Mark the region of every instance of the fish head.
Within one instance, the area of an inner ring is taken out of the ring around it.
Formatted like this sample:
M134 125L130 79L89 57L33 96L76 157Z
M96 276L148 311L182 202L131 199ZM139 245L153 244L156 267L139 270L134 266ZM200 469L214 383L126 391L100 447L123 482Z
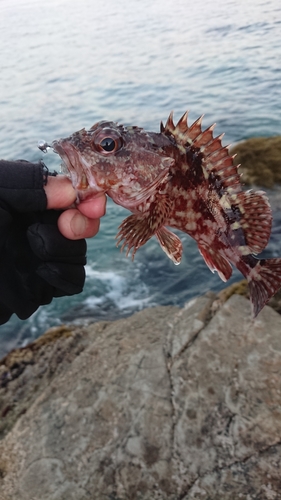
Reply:
M169 178L169 171L175 160L167 154L165 147L171 146L170 140L162 134L151 133L137 127L125 127L112 122L100 121L88 130L83 129L64 139L55 140L52 144L54 151L59 154L63 161L63 170L70 178L80 201L93 197L102 192L107 194L118 204L130 209L148 199L159 186Z

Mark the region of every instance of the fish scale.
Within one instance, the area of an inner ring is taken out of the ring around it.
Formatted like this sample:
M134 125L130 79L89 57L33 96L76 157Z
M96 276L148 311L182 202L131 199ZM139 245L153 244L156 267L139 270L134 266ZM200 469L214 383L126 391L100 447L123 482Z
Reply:
M254 317L281 286L281 259L259 259L254 257L266 247L271 233L272 215L268 199L263 191L243 191L238 170L227 147L222 145L223 134L213 137L215 124L202 131L203 115L189 126L187 111L175 125L172 112L165 125L160 124L160 133L150 132L135 126L126 127L110 121L99 122L88 130L83 129L66 138L53 141L52 146L60 156L76 191L78 200L84 200L95 196L101 192L106 193L118 204L130 210L132 214L121 223L117 237L117 244L134 258L136 251L155 235L162 249L175 264L179 264L182 256L182 244L180 238L166 227L178 229L190 235L197 243L199 251L212 272L217 271L222 280L226 281L231 277L233 264L248 279Z

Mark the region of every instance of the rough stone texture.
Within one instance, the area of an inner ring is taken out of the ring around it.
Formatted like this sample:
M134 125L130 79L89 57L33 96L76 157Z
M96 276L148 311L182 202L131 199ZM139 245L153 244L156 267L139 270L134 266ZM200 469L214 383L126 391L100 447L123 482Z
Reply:
M243 174L243 183L250 185L257 185L262 186L265 188L270 188L276 184L281 184L281 136L277 136L273 137L263 137L251 138L241 142L234 146L231 150L231 154L236 154L235 163L236 165L241 164L239 171Z
M281 498L281 316L269 307L265 307L256 320L251 320L249 300L234 294L221 305L212 294L192 300L182 309L167 306L148 309L122 320L91 325L84 329L63 329L57 334L53 331L27 348L10 354L0 363L0 374L3 386L0 393L2 440L0 444L0 500L189 500L193 499L216 500L277 500Z

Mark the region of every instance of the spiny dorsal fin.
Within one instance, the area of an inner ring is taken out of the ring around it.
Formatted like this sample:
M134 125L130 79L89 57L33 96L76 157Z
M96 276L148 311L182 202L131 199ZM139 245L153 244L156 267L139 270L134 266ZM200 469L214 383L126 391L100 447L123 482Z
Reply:
M230 156L228 146L222 146L222 140L224 133L214 138L213 134L215 123L202 132L202 125L203 115L198 118L189 128L188 123L188 112L184 113L176 125L174 125L173 118L173 113L171 112L166 123L165 127L161 127L161 132L168 136L173 135L177 143L186 147L192 146L198 149L202 155L202 164L208 173L211 173L219 177L224 187L232 194L241 192L240 176L238 173L238 167L233 164L233 156Z
M202 115L189 127L188 131L189 139L193 140L191 141L193 142L199 137L202 132L202 128L201 127L204 115Z
M175 129L175 126L173 120L173 111L171 111L171 112L166 123L163 133L169 135L171 132L174 135L173 133Z
M164 127L161 121L160 128L161 132L167 135L171 134L175 137L176 141L183 145L189 144L199 148L207 155L220 148L222 148L221 140L224 134L222 134L214 139L213 135L213 131L215 127L215 123L202 132L202 123L204 115L201 115L189 128L188 123L188 111L186 111L175 126L173 119L173 112L171 112Z
M185 133L188 127L187 125L188 119L188 111L186 111L179 120L176 127L183 133Z

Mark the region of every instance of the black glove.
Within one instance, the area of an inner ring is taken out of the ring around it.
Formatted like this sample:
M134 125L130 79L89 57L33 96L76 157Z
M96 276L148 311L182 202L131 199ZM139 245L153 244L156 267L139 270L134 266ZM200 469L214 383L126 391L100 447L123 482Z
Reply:
M86 262L86 240L69 240L60 233L57 227L57 220L61 212L54 210L46 210L47 202L46 195L43 187L47 180L47 170L43 163L33 164L23 161L9 162L0 159L0 324L5 323L14 312L19 318L26 319L41 305L50 303L54 297L76 294L82 292L85 279L84 266Z

